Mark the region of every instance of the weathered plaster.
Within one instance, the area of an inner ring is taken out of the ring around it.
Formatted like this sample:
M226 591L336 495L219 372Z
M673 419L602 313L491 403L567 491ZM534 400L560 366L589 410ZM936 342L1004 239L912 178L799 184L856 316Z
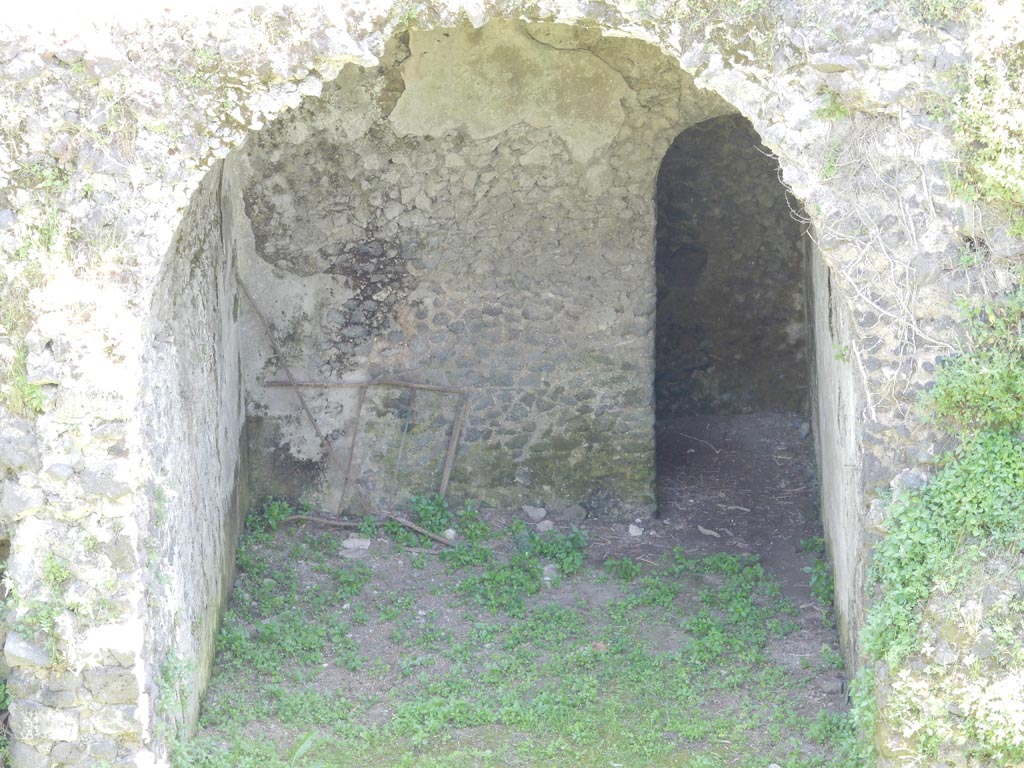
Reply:
M537 43L525 25L499 21L478 29L463 24L451 31L414 31L410 33L410 60L401 68L405 89L390 116L398 135L442 136L453 130L464 129L474 140L498 135L519 122L535 128L551 128L569 147L575 160L585 163L597 153L608 149L624 121L622 104L627 88L621 74L570 39L564 47L557 47L551 42Z
M295 394L267 384L285 380L284 361L297 379L323 382L397 380L459 388L467 392L468 408L451 493L486 505L539 504L557 509L582 503L592 515L627 519L653 512L652 338L654 313L652 196L664 150L681 129L728 109L719 99L696 88L689 77L653 45L598 34L574 35L572 27L503 21L474 30L466 26L394 40L377 71L348 67L322 94L254 136L237 157L256 249L239 269L273 326L285 360L279 359L261 327L247 335L247 381L256 495L282 495L320 509L362 513L436 490L458 400L421 395L413 402L376 392L359 413L354 389L306 390L330 451L309 421L297 412ZM589 93L587 114L562 102L575 100L594 78L616 85L605 97Z

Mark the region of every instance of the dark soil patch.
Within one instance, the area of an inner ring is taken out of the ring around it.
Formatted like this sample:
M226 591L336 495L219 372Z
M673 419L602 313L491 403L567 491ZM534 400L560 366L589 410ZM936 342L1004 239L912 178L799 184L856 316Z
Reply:
M796 413L766 413L726 416L680 417L658 428L658 514L673 543L695 553L724 552L759 555L761 561L796 601L805 602L811 598L805 569L814 561L801 543L822 535L813 442L806 419ZM718 537L700 532L697 526L718 533Z

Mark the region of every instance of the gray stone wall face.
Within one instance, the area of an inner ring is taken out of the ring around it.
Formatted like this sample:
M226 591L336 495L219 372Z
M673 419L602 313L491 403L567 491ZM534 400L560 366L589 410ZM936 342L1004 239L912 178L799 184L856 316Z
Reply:
M462 388L469 394L466 427L456 461L451 494L487 505L529 503L558 508L580 503L593 515L625 518L653 511L653 186L665 148L682 126L727 108L708 94L700 94L671 60L650 46L557 27L495 23L478 31L412 34L409 47L395 42L389 62L377 71L349 67L324 93L252 138L244 151L246 209L255 235L256 259L242 269L270 316L297 378L331 382L396 379ZM337 507L355 421L352 390L323 390L311 396L337 459L332 465L292 394L262 387L285 378L278 358L258 331L252 339L249 396L255 495L287 495L333 511ZM345 508L361 513L436 489L458 398L418 392L407 427L411 397L373 391L363 409ZM450 103L438 105L433 81L443 76ZM591 89L575 111L572 100Z
M145 654L155 674L146 691L155 709L175 727L194 721L211 666L217 629L233 578L235 550L248 497L246 470L239 328L240 295L234 278L237 259L233 220L242 213L231 208L231 182L220 163L203 179L179 228L155 289L144 363L146 386L142 437L150 452L152 508L143 537L143 554L146 559L145 603L148 615Z
M154 712L160 712L171 727L194 719L212 658L214 637L231 578L240 517L242 409L231 258L223 247L219 176L210 174L196 193L190 212L181 225L153 293L142 363L145 385L137 424L90 419L65 435L68 453L62 462L51 454L44 473L49 498L77 498L85 506L64 519L39 514L17 527L11 568L19 584L14 610L8 615L15 628L7 642L14 764L21 766L81 765L137 765L150 754ZM137 493L149 506L134 506L124 459L147 474ZM132 514L127 523L115 516L119 509Z
M863 618L867 566L870 541L862 522L863 479L860 466L849 458L861 455L861 423L865 400L863 384L850 360L850 346L854 337L853 319L835 284L835 277L811 241L805 241L814 355L812 375L814 395L813 404L815 449L818 464L823 525L835 581L851 587L837 590L835 597L836 618L846 660L852 670L858 666L857 641L858 627Z

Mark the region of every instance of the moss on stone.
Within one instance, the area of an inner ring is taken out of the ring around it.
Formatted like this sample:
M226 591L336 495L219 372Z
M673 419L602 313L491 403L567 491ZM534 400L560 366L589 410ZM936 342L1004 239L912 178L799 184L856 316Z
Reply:
M530 502L559 507L581 502L593 516L615 519L650 513L654 507L654 453L653 436L622 432L615 419L585 414L569 421L557 431L552 430L528 440L528 445L520 451L515 448L519 441L494 442L471 445L461 455L452 481L458 495L479 498L488 504L503 505ZM486 488L484 497L475 492Z

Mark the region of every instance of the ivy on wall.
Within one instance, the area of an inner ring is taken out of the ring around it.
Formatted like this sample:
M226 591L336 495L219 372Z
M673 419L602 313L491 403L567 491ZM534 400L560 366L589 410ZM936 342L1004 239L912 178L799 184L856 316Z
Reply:
M1024 575L1024 288L1001 301L992 301L969 313L965 349L939 367L934 387L926 394L923 405L930 418L950 430L959 440L958 446L938 459L936 475L922 488L900 492L893 498L888 508L887 536L875 546L869 575L879 597L868 614L862 636L864 650L873 661L885 663L892 672L923 648L920 633L923 609L938 581L967 584L977 563L989 560L1009 560ZM1005 708L976 706L964 713L963 733L973 735L975 742L968 750L998 766L1018 766L1024 757L1024 729ZM873 759L874 692L869 671L854 692L854 711L865 714L860 724L860 760ZM897 708L883 713L891 726L906 733L922 733L916 743L924 758L933 757L927 731L933 724L920 712ZM964 620L954 616L947 619L955 624ZM1010 680L1014 669L1003 670Z
M1004 210L1010 218L1012 236L1024 236L1024 40L1015 43L998 46L974 58L962 73L953 110L953 125L961 147L963 162L960 172L963 196L989 202Z

